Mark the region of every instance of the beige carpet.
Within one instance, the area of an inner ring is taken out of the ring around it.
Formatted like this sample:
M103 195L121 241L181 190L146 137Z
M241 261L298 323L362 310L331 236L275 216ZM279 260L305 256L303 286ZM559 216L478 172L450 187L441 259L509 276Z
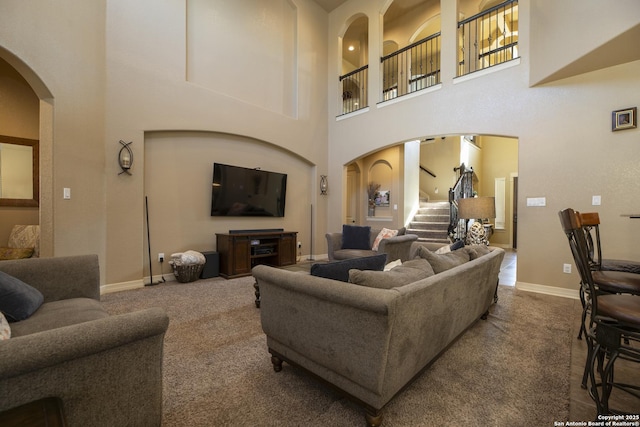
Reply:
M217 278L185 284L172 282L142 289L104 295L102 299L110 313L121 313L153 306L163 307L172 319L165 340L164 391L164 426L363 426L363 412L287 364L279 374L273 371L260 324L259 310L254 306L253 278L225 280ZM554 421L567 421L569 414L569 391L571 332L571 301L562 298L538 295L500 286L498 304L492 307L487 321L479 321L421 376L386 406L383 426L552 426Z

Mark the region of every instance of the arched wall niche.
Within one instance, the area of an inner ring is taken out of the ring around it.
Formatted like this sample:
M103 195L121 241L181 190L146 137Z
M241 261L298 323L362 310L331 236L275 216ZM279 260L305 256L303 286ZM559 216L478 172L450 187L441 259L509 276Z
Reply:
M46 84L35 70L15 54L4 47L0 45L0 57L15 69L29 85L39 100L39 174L40 178L39 189L39 211L40 237L40 256L49 257L54 255L53 238L53 143L54 97Z
M215 250L215 233L226 233L230 230L283 228L287 231L296 231L305 254L309 252L311 242L310 221L312 205L317 209L319 201L319 178L316 165L294 153L272 143L242 135L203 131L145 131L144 154L144 192L148 200L151 237L152 268L158 272L161 267L155 254L162 251L168 256L172 253L188 250L207 251ZM214 162L248 168L259 168L263 170L287 174L287 186L284 217L211 217L211 188ZM145 241L144 252L145 275L149 274L148 245ZM320 253L323 241L314 238L314 253ZM312 215L317 219L317 212Z

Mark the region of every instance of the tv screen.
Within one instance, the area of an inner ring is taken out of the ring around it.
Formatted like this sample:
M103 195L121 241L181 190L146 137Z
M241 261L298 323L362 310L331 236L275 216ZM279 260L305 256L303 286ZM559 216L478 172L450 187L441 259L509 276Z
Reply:
M211 216L260 216L283 217L285 210L286 188L287 176L286 174L214 163L213 170L212 199Z

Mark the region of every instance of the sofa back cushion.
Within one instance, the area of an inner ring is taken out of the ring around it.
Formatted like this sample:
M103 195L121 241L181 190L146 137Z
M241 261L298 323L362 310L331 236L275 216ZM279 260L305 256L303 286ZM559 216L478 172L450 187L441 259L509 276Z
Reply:
M424 247L419 247L417 254L420 258L427 260L436 274L466 263L470 260L469 252L465 250L461 249L442 254L437 254Z
M349 280L349 270L353 269L364 270L382 271L386 263L387 254L382 254L366 257L348 259L339 261L321 264L313 264L310 271L311 275L346 282Z
M491 252L491 250L486 245L480 244L472 244L474 245L469 245L464 247L464 250L469 254L470 260L473 260L478 258Z
M358 249L371 250L371 245L370 238L371 230L371 226L361 226L347 225L343 225L342 238L342 249Z
M405 285L434 275L434 271L430 264L424 259L419 258L407 261L396 267L388 271L369 271L353 270L349 271L349 281L354 284L364 286L376 288L389 289Z

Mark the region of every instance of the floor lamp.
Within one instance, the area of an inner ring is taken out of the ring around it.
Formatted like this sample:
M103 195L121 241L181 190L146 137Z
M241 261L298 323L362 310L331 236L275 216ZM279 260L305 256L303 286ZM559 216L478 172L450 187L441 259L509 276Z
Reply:
M489 243L483 223L483 219L494 219L496 215L495 212L495 197L474 197L472 198L463 198L458 200L458 218L468 220L473 219L475 220L470 228L466 225L466 244L481 244L488 245ZM465 225L469 222L466 220Z

